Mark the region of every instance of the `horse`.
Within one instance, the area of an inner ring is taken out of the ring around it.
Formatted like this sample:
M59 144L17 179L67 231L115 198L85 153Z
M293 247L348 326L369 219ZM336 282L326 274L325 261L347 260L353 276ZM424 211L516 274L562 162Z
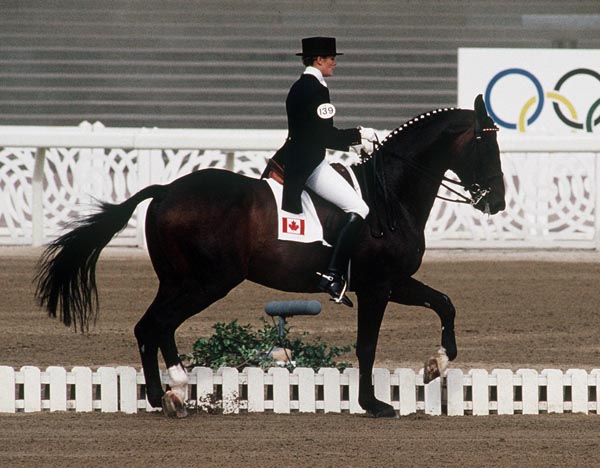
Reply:
M265 181L218 169L205 169L183 176L167 185L150 185L120 204L100 203L96 212L77 221L71 230L48 244L40 259L36 276L36 299L52 318L59 312L63 324L85 332L98 315L99 302L95 279L95 269L100 253L116 233L123 229L139 203L149 198L145 228L148 254L160 283L155 298L134 328L143 367L148 403L170 415L185 415L184 399L188 381L175 343L175 330L186 320L220 299L246 279L277 290L306 293L317 293L317 272L326 270L332 248L319 242L305 244L277 240L277 215L274 197ZM350 290L356 293L358 311L356 353L359 363L359 405L373 417L395 417L394 407L375 398L372 373L380 327L387 304L391 302L432 309L441 321L441 345L450 361L458 356L454 324L456 310L449 297L413 278L421 264L425 249L425 225L441 185L450 180L463 188L460 201L491 215L505 209L505 190L495 126L480 95L475 100L474 110L449 108L430 111L412 119L393 131L359 163L352 166L371 210L351 260ZM314 202L323 225L326 239L335 240L344 214L339 209L314 196ZM163 391L157 357L160 349L170 377L170 391ZM445 178L446 170L452 170L459 179L455 180Z

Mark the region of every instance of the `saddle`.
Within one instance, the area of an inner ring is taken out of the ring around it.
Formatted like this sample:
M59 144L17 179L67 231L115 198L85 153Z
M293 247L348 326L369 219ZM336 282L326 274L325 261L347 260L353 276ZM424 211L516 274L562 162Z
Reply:
M283 185L284 179L284 169L282 165L273 158L270 158L267 163L267 165L262 174L260 179L272 179L279 183L279 184Z
M331 246L334 234L330 231L336 229L329 221L318 213L313 202L317 195L305 186L301 194L302 213L297 215L291 215L282 210L282 194L285 177L285 170L275 156L267 161L267 165L260 178L265 180L271 188L275 197L277 205L279 230L278 239L299 242L309 242L320 241L327 246ZM330 165L355 189L358 189L360 194L360 187L357 180L343 164L334 163ZM299 225L299 229L293 228ZM299 233L303 235L293 235Z
M270 158L267 163L267 165L261 176L261 179L272 179L283 186L285 178L285 168L274 158ZM356 189L353 179L348 168L342 164L338 163L332 163L331 167L339 173L352 187Z
M370 185L374 187L378 185L376 170L372 170L368 175L364 165L359 165L359 169L356 175L345 165L338 163L332 163L331 166L335 170L355 189L358 187L362 194L363 198L372 207L371 214L367 218L367 223L369 226L371 235L376 238L381 238L384 234L383 222L387 221L387 226L390 231L396 230L396 211L389 201L389 197L387 189L385 185L385 177L382 188L383 196L384 220L382 220L379 211L378 206L381 202L376 195L376 190L371 190ZM285 179L285 170L282 164L278 161L279 151L267 161L267 165L261 175L261 179L270 179L282 185ZM305 191L311 191L305 188ZM365 157L369 155L364 154Z

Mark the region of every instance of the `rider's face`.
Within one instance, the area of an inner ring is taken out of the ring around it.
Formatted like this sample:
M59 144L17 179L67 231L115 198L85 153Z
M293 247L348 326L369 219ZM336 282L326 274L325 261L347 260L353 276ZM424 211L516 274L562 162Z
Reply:
M329 56L323 57L319 56L314 63L315 68L319 69L324 77L328 77L333 76L333 71L336 65L336 56Z

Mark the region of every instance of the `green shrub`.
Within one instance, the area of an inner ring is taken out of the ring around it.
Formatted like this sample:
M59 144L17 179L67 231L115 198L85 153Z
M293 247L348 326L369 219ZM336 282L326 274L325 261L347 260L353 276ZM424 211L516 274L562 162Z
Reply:
M213 325L214 333L210 338L200 338L195 342L191 353L180 356L188 368L200 366L209 367L215 370L221 367L234 367L240 370L246 367L259 367L264 369L278 365L268 354L276 347L287 348L291 350L291 357L295 364L287 363L286 367L290 369L297 367L309 367L315 370L324 367L337 367L340 371L352 365L346 361L336 362L335 358L351 351L354 346L345 346L341 347L329 346L318 337L313 342L304 342L302 338L288 339L289 325L285 325L283 337L279 339L277 326L269 324L263 317L263 329L253 331L250 324L242 326L235 320L228 323L217 323ZM305 332L300 336L307 337L309 333Z

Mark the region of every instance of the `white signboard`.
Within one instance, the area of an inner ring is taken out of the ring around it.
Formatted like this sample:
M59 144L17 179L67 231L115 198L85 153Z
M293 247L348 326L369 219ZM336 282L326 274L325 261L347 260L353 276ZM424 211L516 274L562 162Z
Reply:
M600 50L556 49L488 49L460 48L458 52L458 107L472 108L476 94L483 94L489 114L501 129L521 134L544 135L564 135L600 133Z

